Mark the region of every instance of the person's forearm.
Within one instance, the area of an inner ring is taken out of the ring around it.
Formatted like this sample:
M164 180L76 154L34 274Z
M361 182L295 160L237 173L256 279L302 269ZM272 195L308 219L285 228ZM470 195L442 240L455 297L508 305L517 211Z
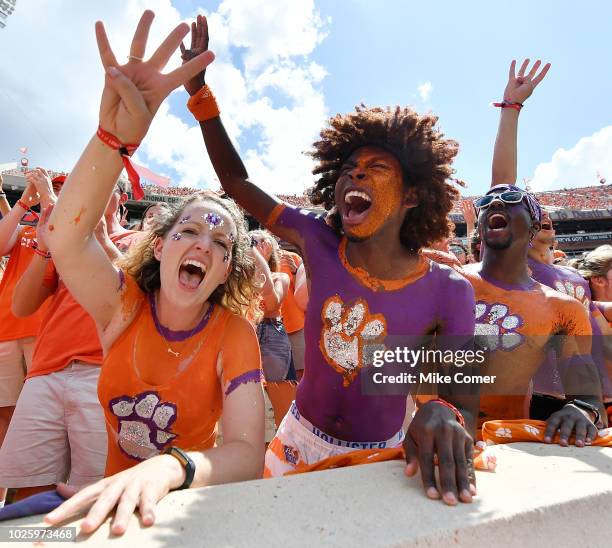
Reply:
M14 207L4 216L0 220L0 255L5 255L10 251L12 241L21 219L27 210L20 206L17 202Z
M102 248L110 260L114 263L119 260L123 258L123 256L121 252L108 236L98 239L98 240Z
M0 192L0 215L3 219L11 210L11 208L9 203L4 192Z
M260 478L263 470L263 450L258 451L249 443L242 441L231 441L212 449L201 452L188 452L195 465L195 475L191 487L194 488ZM176 489L185 481L185 472L178 460L168 454L156 458L163 458L167 461L171 488Z
M43 282L48 262L49 261L38 255L34 255L27 268L16 285L13 292L12 303L12 311L15 316L20 317L25 317L35 313L49 295L50 290L43 285Z
M47 242L56 262L67 254L71 256L77 255L87 244L103 214L110 195L123 166L119 153L104 144L95 135L91 140L67 179L49 221L50 228Z
M501 108L499 126L494 149L492 169L492 186L499 184L515 184L517 176L517 137L519 112L512 108Z

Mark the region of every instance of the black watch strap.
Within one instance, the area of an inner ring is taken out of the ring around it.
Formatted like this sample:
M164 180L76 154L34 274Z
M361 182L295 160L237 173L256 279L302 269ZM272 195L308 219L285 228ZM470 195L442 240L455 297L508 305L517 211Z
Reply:
M194 479L195 471L195 464L185 451L177 447L172 446L167 448L163 452L163 454L167 454L176 458L183 467L186 475L185 480L182 485L174 490L180 490L189 488Z
M567 402L566 405L572 405L579 408L579 409L587 411L594 414L593 424L597 425L600 421L600 417L601 419L600 413L597 407L585 401L578 399L574 399Z

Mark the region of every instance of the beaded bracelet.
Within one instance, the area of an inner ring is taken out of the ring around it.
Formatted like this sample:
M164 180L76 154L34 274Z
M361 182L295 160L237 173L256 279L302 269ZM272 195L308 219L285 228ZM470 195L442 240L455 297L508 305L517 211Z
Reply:
M497 102L491 103L492 106L502 108L511 108L516 110L519 111L523 108L523 104L518 102L514 102L508 101L504 99L502 102Z
M451 410L455 414L457 421L463 427L465 427L465 420L461 412L454 406L448 402L440 398L437 398L430 401L437 403L446 407Z

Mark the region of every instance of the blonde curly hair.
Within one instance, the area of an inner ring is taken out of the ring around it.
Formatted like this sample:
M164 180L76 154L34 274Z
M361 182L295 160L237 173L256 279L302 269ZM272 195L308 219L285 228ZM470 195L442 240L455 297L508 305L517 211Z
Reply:
M259 295L255 277L255 264L249 253L250 241L246 227L244 215L233 200L222 198L210 191L203 191L195 194L176 205L171 205L166 213L159 216L153 229L140 241L131 247L129 252L118 265L137 281L140 288L146 293L152 293L161 287L160 264L154 255L154 246L157 239L166 237L179 218L185 208L198 201L215 203L220 206L230 215L236 227L236 237L232 247L231 270L226 282L215 289L209 298L209 302L223 306L231 311L252 321L256 321L261 315L259 308Z

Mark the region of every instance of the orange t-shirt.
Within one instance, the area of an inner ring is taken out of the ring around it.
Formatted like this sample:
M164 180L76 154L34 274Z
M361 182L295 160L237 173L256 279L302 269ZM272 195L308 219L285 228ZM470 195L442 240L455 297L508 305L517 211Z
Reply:
M203 450L213 447L216 437L215 426L221 415L224 398L242 383L261 381L259 348L255 331L249 322L218 305L211 306L194 332L172 332L158 323L154 299L142 292L134 279L126 274L126 287L123 298L125 313L135 313L134 319L109 349L103 363L98 386L98 396L104 410L108 439L108 453L105 476L115 474L159 453L171 445L187 450ZM217 361L221 353L223 363L222 380L217 376Z
M19 318L13 315L11 310L14 288L27 268L34 254L33 249L29 246L36 237L36 227L24 226L19 229L17 240L10 253L10 257L0 284L0 342L9 341L27 337L32 337L38 334L42 319L45 312L46 302L36 313L24 318Z
M49 304L47 312L43 319L41 328L36 341L32 362L27 378L45 375L64 369L74 360L93 365L102 365L103 353L95 321L87 311L74 299L51 263L52 273L50 282L45 276L45 285L51 289L55 288L55 292ZM132 240L133 232L111 235L111 240L120 248L130 244Z
M281 313L286 331L290 334L298 331L304 328L305 314L303 310L296 303L294 294L295 288L296 276L285 264L281 262L280 270L288 275L290 280L290 284L285 298L281 305ZM284 250L280 253L289 257L293 262L297 269L302 262L302 258L298 254Z

